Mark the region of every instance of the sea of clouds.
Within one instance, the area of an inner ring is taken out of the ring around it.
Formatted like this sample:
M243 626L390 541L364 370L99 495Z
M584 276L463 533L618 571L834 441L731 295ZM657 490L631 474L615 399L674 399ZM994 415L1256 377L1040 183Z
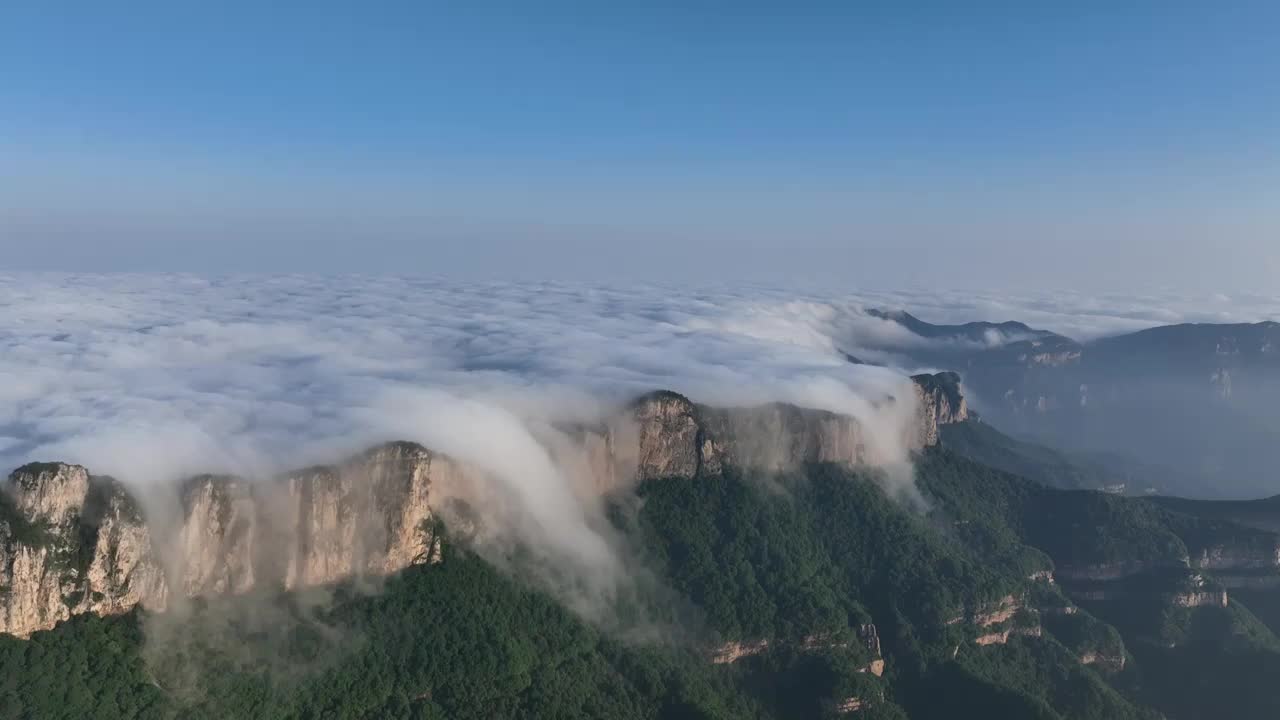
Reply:
M648 285L614 287L579 284L471 282L393 277L258 276L207 278L184 275L0 275L0 462L9 467L31 460L65 459L139 483L201 471L266 472L335 457L390 436L413 437L416 424L452 401L483 404L508 420L533 416L558 421L597 418L603 407L648 390L666 387L715 404L749 404L779 400L855 414L868 413L867 400L891 394L908 368L852 366L844 353L894 365L897 356L885 349L920 341L898 325L866 316L863 308L899 308L933 323L1015 319L1083 339L1177 321L1248 322L1280 316L1280 298L1255 296L1190 298L1171 294L1112 296L1077 294L1012 295L923 291L821 293L773 288L683 288Z
M0 463L9 469L29 461L57 460L83 464L95 473L113 475L132 487L153 519L172 517L177 479L201 472L230 472L252 479L315 463L334 462L378 442L399 439L419 442L481 471L471 492L487 526L499 531L478 550L499 564L512 546L535 548L547 588L586 616L604 619L613 600L645 572L607 521L599 494L583 493L555 449L563 425L615 417L623 403L651 389L672 389L709 404L739 406L781 401L848 414L860 420L885 461L887 491L915 498L903 430L913 419L910 367L901 352L924 341L895 323L866 314L866 308L905 309L932 323L1015 319L1085 339L1175 321L1253 321L1278 315L1280 300L1269 298L1098 297L1070 294L1034 296L933 292L825 292L757 287L684 288L663 286L476 282L396 277L120 275L0 275ZM850 355L885 366L853 364Z

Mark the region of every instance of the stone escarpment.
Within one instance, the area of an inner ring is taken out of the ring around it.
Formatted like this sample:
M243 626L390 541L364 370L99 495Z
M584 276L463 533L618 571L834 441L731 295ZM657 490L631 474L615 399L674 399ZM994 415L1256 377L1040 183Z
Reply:
M1197 607L1227 607L1229 603L1227 590L1216 583L1212 583L1200 574L1192 574L1181 587L1169 594L1170 604L1176 607L1192 608Z
M114 479L93 476L82 466L57 463L31 464L14 471L0 493L0 632L25 636L82 613L115 614L140 606L161 611L180 598L268 589L292 589L391 573L441 558L432 490L435 485L459 487L475 481L476 470L418 445L400 442L381 446L339 465L312 467L260 482L222 474L190 477L181 487L175 507L147 508L169 523L148 523L138 502ZM878 462L868 429L852 417L778 404L749 408L720 409L698 405L676 393L658 392L637 399L620 418L574 435L575 456L589 488L600 493L624 481L657 477L693 477L721 472L726 465L775 469L807 462ZM909 448L937 441L937 424L964 419L964 405L955 377L916 377L917 413L901 431Z
M969 418L967 402L961 391L959 375L953 372L944 372L931 375L926 374L913 376L913 388L916 393L920 417L917 426L919 443L924 446L936 445L938 441L939 426L961 422Z
M1122 654L1106 654L1093 651L1088 651L1083 653L1079 657L1079 661L1085 665L1091 665L1110 673L1117 673L1124 670L1126 663L1126 656Z
M1246 546L1219 544L1205 548L1190 558L1190 563L1194 568L1216 572L1222 571L1275 569L1280 568L1280 536L1270 536L1267 544Z
M957 625L964 622L976 632L972 640L974 644L982 646L996 644L1005 644L1012 635L1021 635L1039 637L1042 633L1037 609L1027 607L1025 597L1009 594L998 600L957 615L946 622L947 625Z
M177 597L246 592L256 588L291 588L321 584L363 575L382 575L439 558L440 547L427 498L434 474L450 472L450 464L420 446L398 443L377 448L341 466L316 468L258 484L237 477L204 475L188 480L182 488L176 529L149 526L135 500L115 480L90 476L84 467L57 463L24 466L11 475L3 499L4 519L0 521L0 632L24 636L82 613L117 614L139 606L161 611Z
M882 445L914 449L936 445L941 425L961 422L969 417L958 374L948 372L911 377L915 410L902 427L871 429L854 417L781 403L739 408L719 408L697 404L678 394L664 391L643 396L633 404L638 460L638 478L683 477L718 473L726 466L775 470L818 462L879 464L891 459ZM608 444L618 448L629 444L613 437ZM897 402L890 396L884 403Z
M731 664L746 658L760 656L774 649L785 648L793 652L814 653L834 649L857 647L864 651L868 662L858 669L857 673L867 673L879 677L884 674L885 665L879 636L875 624L866 623L855 626L853 638L833 633L819 633L807 635L797 641L783 642L766 639L730 641L711 648L708 653L712 664Z
M113 614L140 604L159 609L165 607L168 596L167 585L152 547L150 535L134 503L118 484L108 478L91 478L83 467L60 464L39 464L22 467L10 477L7 495L0 500L0 631L20 635L51 626L79 613Z

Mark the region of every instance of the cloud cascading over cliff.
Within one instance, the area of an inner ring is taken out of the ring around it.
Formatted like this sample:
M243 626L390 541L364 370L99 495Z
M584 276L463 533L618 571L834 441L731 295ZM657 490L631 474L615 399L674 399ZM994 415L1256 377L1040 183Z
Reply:
M604 496L644 478L683 477L693 481L729 468L774 470L811 462L881 464L886 460L873 432L849 416L779 404L720 409L699 405L676 393L661 391L640 397L598 424L544 429L557 442L519 447L520 430L512 426L513 437L492 438L475 431L499 427L487 406L473 407L474 417L460 418L456 409L444 415L451 421L471 420L444 438L451 455L408 442L386 443L336 465L309 467L254 481L242 477L204 474L187 478L177 489L178 503L170 514L145 511L136 495L113 478L92 475L80 464L32 463L15 470L4 486L0 506L0 632L24 636L82 613L115 614L139 606L162 611L191 597L306 588L365 577L378 577L441 558L440 519L446 519L482 553L492 550L491 542L525 542L533 553L561 566L562 575L597 586L571 592L550 588L582 613L591 615L593 592L607 593L620 583L621 560L598 513ZM936 442L938 425L963 420L966 412L954 375L915 377L910 398L914 416L901 447L918 448ZM485 442L495 439L505 448L501 454L484 453ZM431 397L417 397L419 413L432 413Z

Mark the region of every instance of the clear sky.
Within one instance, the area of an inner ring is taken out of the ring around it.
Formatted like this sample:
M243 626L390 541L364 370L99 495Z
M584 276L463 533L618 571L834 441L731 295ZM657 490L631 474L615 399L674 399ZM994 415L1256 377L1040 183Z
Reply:
M62 2L51 0L0 6L0 268L66 270L365 271L508 277L750 280L870 285L1176 287L1280 291L1280 7L1276 2L671 2Z

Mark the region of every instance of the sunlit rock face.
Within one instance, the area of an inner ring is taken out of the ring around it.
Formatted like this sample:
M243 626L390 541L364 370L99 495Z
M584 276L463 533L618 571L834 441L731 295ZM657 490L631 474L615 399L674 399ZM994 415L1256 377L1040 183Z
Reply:
M355 576L389 574L415 564L433 562L439 559L439 538L435 535L430 497L433 476L456 474L457 468L454 462L413 443L392 443L374 449L343 466L314 468L291 474L283 480L284 504L284 542L288 552L283 583L288 588L330 583Z
M118 482L90 476L83 466L44 464L22 467L8 478L0 522L0 632L25 636L82 613L111 614L125 612L139 605L155 610L166 608L174 595L183 597L246 592L259 587L291 588L330 583L362 575L380 576L440 559L440 547L429 502L432 474L452 473L457 466L414 444L395 443L378 447L341 466L314 468L273 481L254 482L230 476L201 475L184 482L181 495L181 521L170 536L146 523L135 502Z
M166 605L167 589L163 573L154 558L149 533L135 505L119 484L107 478L91 478L84 467L57 463L27 465L12 473L4 490L3 506L0 510L0 632L23 636L81 613L113 614L126 611L139 604L158 609Z
M718 473L726 466L772 470L779 470L817 462L880 464L889 458L877 457L868 426L850 416L781 403L739 408L718 408L696 404L676 392L657 392L643 397L633 404L634 442L639 452L635 477L686 477ZM894 430L901 433L901 445L914 450L938 444L939 426L968 419L968 408L955 372L912 376L914 413L905 426ZM628 442L614 442L612 446L626 446Z
M720 449L706 436L700 409L684 396L671 392L661 391L644 396L634 404L633 413L637 429L638 464L636 474L641 479L656 477L693 477L701 471L718 472L720 468Z
M257 544L259 532L255 500L251 484L247 480L226 476L200 476L187 482L183 497L184 521L179 536L181 552L182 593L188 596L247 591L255 586L254 550Z
M159 611L181 598L306 587L391 574L414 565L437 562L442 555L435 503L477 483L480 471L414 443L396 442L378 446L341 464L311 467L260 481L225 475L199 475L181 484L176 517L165 523L147 523L135 499L116 480L91 476L84 467L58 463L31 464L13 472L0 494L0 632L24 636L82 613L114 614L139 606ZM853 417L781 404L739 408L702 406L677 393L662 391L644 395L598 425L557 433L558 445L548 450L577 493L597 496L630 482L659 477L694 478L721 473L726 466L779 470L809 462L876 463L868 428ZM915 415L909 419L904 446L916 448L936 442L938 425L963 420L967 411L954 374L914 377Z
M939 426L965 421L969 417L967 403L960 387L960 378L955 372L943 372L932 375L917 375L912 378L918 404L918 418L916 431L919 445L928 446L937 444L938 440Z

